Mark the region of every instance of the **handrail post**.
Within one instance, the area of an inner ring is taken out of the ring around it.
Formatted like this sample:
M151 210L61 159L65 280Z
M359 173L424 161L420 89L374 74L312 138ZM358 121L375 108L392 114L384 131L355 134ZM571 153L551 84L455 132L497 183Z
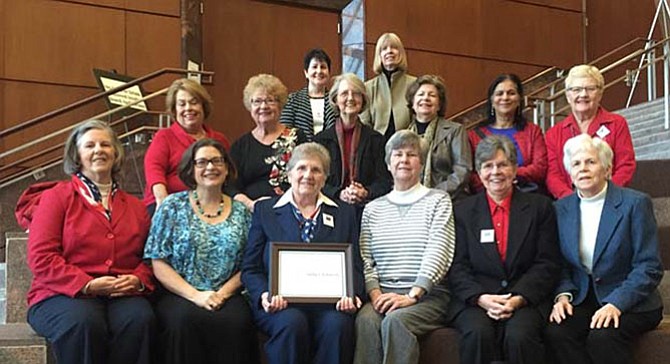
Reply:
M646 60L648 65L647 70L647 81L648 97L648 101L652 101L656 99L656 69L655 65L656 61L655 54L655 50L653 47L648 53Z

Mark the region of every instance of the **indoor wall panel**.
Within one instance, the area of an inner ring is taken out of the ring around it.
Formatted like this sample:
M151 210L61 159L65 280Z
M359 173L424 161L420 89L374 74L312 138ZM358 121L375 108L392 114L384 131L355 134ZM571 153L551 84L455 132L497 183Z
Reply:
M139 11L143 11L178 17L180 16L180 0L125 0L125 5L126 9Z
M5 58L5 40L7 33L7 12L5 8L6 6L6 0L0 0L0 79L5 78L5 68L4 64ZM0 118L0 128L2 128L2 121Z
M581 13L582 7L582 0L504 0L509 2L528 3L544 6L557 8L576 11Z
M2 116L5 121L5 127L16 125L99 92L97 89L92 88L42 84L30 82L0 81L4 91L1 110ZM88 105L77 111L68 113L53 119L48 122L5 138L5 148L10 149L34 139L38 136L42 136L72 124L89 118L100 112L105 111L106 107L103 102L97 102Z
M13 1L11 6L5 6L5 78L82 86L95 86L95 81L91 73L92 68L115 69L121 72L125 71L124 40L125 36L124 17L123 11L91 6L53 1Z
M138 77L165 67L180 68L180 57L181 47L180 38L181 26L179 18L140 13L126 12L126 56L127 74ZM150 28L147 24L151 24Z
M160 14L179 17L180 15L180 0L55 0L55 1L86 4L100 6L110 7L120 9L126 9L134 11L145 12Z
M243 88L251 76L261 73L271 73L280 78L291 92L305 85L305 81L302 69L302 59L306 51L313 47L322 47L330 54L335 72L340 70L339 36L336 31L339 14L306 8L255 1L231 0L223 2L211 0L205 2L205 12L203 19L204 69L216 72L215 84L209 87L215 102L209 123L225 133L232 141L253 128L254 124L242 101Z
M70 3L78 3L91 5L111 7L120 9L124 8L126 0L52 0L54 1ZM30 1L35 1L33 0L27 0Z
M580 56L582 48L581 17L580 12L503 0L455 0L451 1L433 0L422 1L419 6L414 2L404 2L392 7L382 0L366 0L366 42L373 45L381 33L392 31L399 34L406 48L411 49L536 65L571 63L576 56Z
M452 115L475 104L485 98L487 89L491 81L498 75L502 73L514 73L525 79L545 69L544 67L533 66L500 61L458 56L422 51L408 50L408 59L410 66L410 73L416 76L427 74L434 74L444 78L447 89L447 116ZM367 45L368 54L374 53L374 45Z
M587 14L589 22L587 28L587 52L589 59L596 59L638 37L646 39L655 13L656 7L654 0L623 1L615 6L609 0L587 0ZM602 102L604 107L613 110L624 107L630 88L622 84L608 89L604 94ZM613 55L597 65L602 68L630 53L643 47L644 43L640 41ZM614 70L605 74L605 81L609 82L616 78L625 74L626 70L632 70L637 68L639 62L630 62ZM646 85L646 70L636 88L633 104L644 102L647 96ZM653 38L658 40L662 39L660 18ZM662 78L659 78L659 96L662 95ZM662 72L657 73L661 76Z

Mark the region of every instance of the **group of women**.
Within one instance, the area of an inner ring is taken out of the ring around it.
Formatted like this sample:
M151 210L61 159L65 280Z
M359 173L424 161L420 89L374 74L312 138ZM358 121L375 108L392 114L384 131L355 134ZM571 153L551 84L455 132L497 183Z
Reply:
M28 323L52 343L58 363L253 363L259 360L256 329L267 335L265 349L269 363L418 363L420 336L446 324L460 331L462 363L535 363L547 360L559 363L631 363L631 343L638 334L655 328L662 316L661 300L656 288L662 276L654 216L648 196L622 187L629 182L636 167L626 120L599 107L604 81L594 66L573 67L565 83L573 114L549 131L545 140L540 129L523 118L523 88L517 76L504 74L493 81L488 93L489 122L467 133L461 125L445 119L446 89L440 77L427 74L417 78L407 74L407 56L398 36L387 32L376 43L374 69L377 76L365 83L351 73L335 77L330 88L330 58L321 50L310 50L303 61L308 86L290 95L279 79L265 73L250 78L242 97L256 127L233 143L204 124L212 100L203 87L187 79L174 81L165 100L177 123L157 133L145 157L146 180L145 205L118 188L123 149L114 132L104 122L90 121L77 126L66 143L64 168L73 177L42 193L30 230L28 260L34 276L29 295ZM332 304L297 304L269 288L271 242L346 243L353 245L353 293ZM562 198L553 205L546 193Z

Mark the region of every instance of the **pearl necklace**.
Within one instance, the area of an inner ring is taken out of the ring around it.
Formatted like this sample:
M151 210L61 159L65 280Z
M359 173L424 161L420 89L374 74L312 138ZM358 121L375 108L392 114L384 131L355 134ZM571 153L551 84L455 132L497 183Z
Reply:
M193 190L193 196L197 209L198 207L198 212L202 215L207 218L215 218L221 216L224 208L224 196L225 195L221 194L221 198L218 210L217 210L216 214L206 214L198 198L197 190Z

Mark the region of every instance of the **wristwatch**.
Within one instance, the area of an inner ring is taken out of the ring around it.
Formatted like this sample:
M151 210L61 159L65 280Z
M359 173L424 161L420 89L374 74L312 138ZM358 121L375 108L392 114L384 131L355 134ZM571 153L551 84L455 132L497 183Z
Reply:
M410 289L410 292L406 295L411 299L413 299L418 302L421 298L416 292L412 292Z

